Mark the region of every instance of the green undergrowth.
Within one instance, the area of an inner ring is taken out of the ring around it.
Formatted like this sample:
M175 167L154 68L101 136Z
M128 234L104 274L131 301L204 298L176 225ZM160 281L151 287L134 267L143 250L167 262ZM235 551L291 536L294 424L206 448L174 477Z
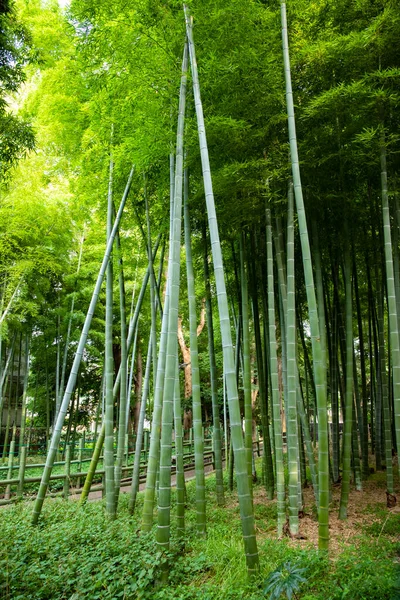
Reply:
M393 541L400 538L400 519L381 507L372 506L367 509L374 513L374 522L363 527L353 546L344 547L332 561L312 548L299 548L287 539L275 540L276 502L256 502L255 509L261 567L259 577L249 581L246 575L238 507L233 493L226 493L226 508L216 508L215 503L215 476L206 478L207 506L207 538L203 539L196 533L196 517L194 509L194 481L187 484L186 538L184 544L177 539L174 530L170 555L162 555L157 549L153 532L139 536L140 519L128 516L128 496L122 495L117 519L112 523L106 519L103 502L91 502L81 509L75 501L51 500L45 502L39 527L30 526L33 503L21 503L0 510L0 598L15 600L97 599L208 600L260 600L264 598L288 597L264 593L268 577L276 570L284 576L287 569L301 572L304 579L292 597L304 600L400 600L399 578L400 544ZM169 571L169 584L163 587L158 584L158 575L165 564ZM141 514L142 494L138 498L137 511Z

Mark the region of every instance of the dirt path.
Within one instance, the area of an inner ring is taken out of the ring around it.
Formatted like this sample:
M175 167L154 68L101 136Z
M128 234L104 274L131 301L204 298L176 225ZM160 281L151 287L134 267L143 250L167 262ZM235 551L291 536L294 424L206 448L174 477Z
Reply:
M103 496L102 495L102 491L98 490L89 493L88 500L93 501L101 500ZM131 484L130 481L125 479L121 481L120 493L129 493ZM189 481L195 478L195 471L196 470L192 469L185 472L185 481ZM78 500L80 497L81 490L76 490L75 493L70 493L69 499ZM214 471L212 463L204 465L204 469L206 474L210 474ZM174 487L176 484L176 474L172 474L171 479L171 485ZM141 482L139 486L139 491L143 491L145 488L145 482Z

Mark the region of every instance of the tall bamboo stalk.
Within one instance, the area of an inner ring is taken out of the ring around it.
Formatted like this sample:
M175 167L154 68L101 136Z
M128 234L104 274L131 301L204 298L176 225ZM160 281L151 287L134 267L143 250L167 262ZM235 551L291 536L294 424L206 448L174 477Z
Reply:
M141 402L135 446L134 464L132 474L132 479L130 492L129 509L130 514L133 514L135 509L136 503L137 493L139 489L140 468L141 456L143 441L144 422L145 418L147 400L149 395L152 358L152 336L150 335L147 354L145 374Z
M216 488L217 504L223 507L224 501L223 466L222 465L222 438L219 409L218 396L217 370L215 356L214 331L211 293L210 278L208 260L207 241L206 226L204 221L202 230L203 244L203 255L204 273L206 304L206 318L208 334L208 352L210 364L210 375L213 423L213 438L214 454L216 477ZM225 459L227 465L228 457L227 428L225 422ZM224 416L226 416L225 405L225 380L223 377L223 394Z
M105 426L104 459L105 480L106 492L106 510L109 517L114 520L116 514L114 464L114 400L113 395L114 373L113 346L113 256L111 251L110 259L107 266L106 279L106 303L105 326L105 357L104 361L105 375L105 416L104 420ZM112 228L113 204L113 160L112 153L110 157L109 178L107 213L107 243L110 239Z
M174 434L175 440L176 472L176 505L177 527L177 534L181 541L184 542L185 532L185 480L183 456L183 434L182 415L180 389L178 351L177 347L175 374L175 383L173 403ZM205 513L204 518L205 521Z
M271 384L272 396L272 405L274 425L275 470L276 474L277 502L278 524L278 537L281 537L283 533L283 527L286 521L285 506L285 482L283 456L282 431L281 414L281 403L279 391L278 363L277 354L275 307L274 278L272 234L271 219L270 208L266 212L267 254L268 290L268 321L269 331Z
M158 525L156 535L156 541L161 550L169 549L170 535L171 472L171 447L173 416L173 403L175 388L176 372L178 313L180 278L180 253L182 213L183 159L183 143L188 59L187 45L185 44L182 68L176 150L176 160L173 223L172 235L170 245L170 269L168 275L170 282L170 294L168 316L168 331L166 345L165 376L162 409L162 420L160 454L159 496L158 503Z
M397 448L400 449L400 350L395 286L394 279L393 260L390 225L387 176L386 153L386 144L383 129L380 142L381 146L380 158L381 168L381 182L382 204L383 227L386 273L386 280L388 295L389 321L390 345L392 364L392 370L394 397L394 419ZM398 462L400 470L400 452L398 452Z
M303 264L309 314L314 368L314 374L317 396L318 422L318 433L319 507L318 513L319 529L319 549L328 549L329 539L329 454L327 408L325 389L326 366L323 362L317 304L311 258L310 246L302 191L297 144L289 54L286 12L286 4L281 2L282 35L288 121L289 137L293 180L303 260Z
M114 477L115 477L115 509L117 512L122 470L122 465L125 448L125 438L127 427L127 412L126 408L127 402L127 362L128 358L127 347L126 308L125 301L125 287L122 254L119 232L117 234L117 250L119 257L119 293L120 315L120 337L121 359L120 367L121 375L119 406L118 437L117 444L117 452Z
M189 46L195 106L197 118L199 139L204 185L209 225L220 319L221 333L223 347L224 363L229 409L232 444L235 456L235 463L241 519L247 566L249 573L257 573L259 566L259 560L255 532L252 500L248 481L246 455L241 424L240 410L235 372L228 305L221 249L215 207L208 151L199 83L191 20L187 7L184 6L186 21L186 28Z
M251 388L251 374L250 351L249 319L248 300L248 292L247 275L245 267L246 262L245 257L245 237L243 231L240 237L240 275L241 289L242 317L243 329L242 333L243 355L243 379L244 401L245 437L245 442L246 456L250 490L252 491L252 411Z
M198 354L197 325L195 284L192 255L190 219L188 201L188 172L185 168L184 175L184 228L186 256L188 300L189 306L190 348L190 354L192 381L192 400L195 465L196 491L196 514L197 530L200 535L205 535L206 531L206 512L205 489L204 462L204 448L202 422L202 414L200 390L200 376Z
M341 493L339 512L339 519L347 519L347 508L350 485L350 468L353 420L353 342L352 319L352 289L351 266L350 253L346 249L345 256L345 280L346 322L346 389L344 419L343 446L343 469Z
M20 433L19 442L19 454L20 456L20 451L23 445L25 445L26 414L27 410L27 406L26 404L28 387L29 373L29 367L30 363L29 358L29 335L27 332L25 340L25 368L23 390L22 400L21 417Z
M287 438L289 485L289 527L291 535L297 535L299 528L298 511L299 513L298 494L299 480L298 476L299 454L299 438L297 408L296 363L296 323L295 300L295 279L294 256L294 232L293 209L293 186L290 182L288 198L287 255L287 301L286 326L287 376L287 405L288 409L287 420Z

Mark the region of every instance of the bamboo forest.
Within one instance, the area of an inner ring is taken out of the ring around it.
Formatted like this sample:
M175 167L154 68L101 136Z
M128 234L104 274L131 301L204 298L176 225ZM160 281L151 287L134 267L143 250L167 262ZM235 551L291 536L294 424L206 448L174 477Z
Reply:
M151 0L0 0L0 598L10 600L240 600L400 600L400 7L397 0Z

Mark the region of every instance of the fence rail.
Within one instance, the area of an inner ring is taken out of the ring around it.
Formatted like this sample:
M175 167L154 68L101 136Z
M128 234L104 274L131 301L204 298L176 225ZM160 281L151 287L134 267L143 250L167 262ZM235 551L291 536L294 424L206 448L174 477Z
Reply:
M0 467L0 506L9 504L22 499L28 500L36 497L35 490L25 489L32 484L41 482L44 463L26 464L25 452L21 453L20 462L14 465L14 456L10 453L8 465ZM51 473L50 481L60 481L62 490L55 492L48 491L48 497L62 496L66 498L71 495L79 494L82 483L88 472L82 469L82 464L90 462L91 458L68 460L68 455L66 461L58 461L55 466L64 468L62 473ZM125 458L125 464L122 468L122 474L121 487L128 485L132 477L127 477L127 473L132 473L134 452L127 452ZM95 470L94 478L102 477L102 483L93 483L90 492L104 490L104 469L102 465L103 457L99 458L100 467ZM140 482L145 481L147 469L147 450L142 450L141 454L145 456L140 460ZM191 470L194 466L194 452L184 452L184 471ZM205 465L211 464L214 470L214 453L209 444L204 453ZM27 477L26 472L34 469L42 471L38 475ZM71 472L71 465L75 465L79 468L75 472ZM171 472L175 474L176 466L172 463ZM8 472L5 479L1 478L4 471ZM13 476L13 471L18 471L18 477Z
M14 447L11 446L7 465L0 466L0 507L23 499L28 500L36 498L36 490L27 488L32 484L40 483L45 463L26 463L26 448L22 446L18 457L14 455ZM78 449L78 457L73 459L71 451L67 451L65 460L60 460L54 463L54 468L62 468L62 472L50 474L50 482L60 481L60 490L47 492L48 497L62 497L66 499L70 496L80 494L81 484L84 480L88 472L82 469L83 464L91 462L91 457L83 459L83 441ZM124 459L125 463L122 469L121 487L126 487L131 481L131 477L126 475L133 471L134 451L129 452L127 444ZM184 441L184 471L191 471L194 467L194 463L193 440ZM102 478L101 482L93 482L90 491L105 491L104 479L103 456L101 456L93 479ZM204 440L204 459L205 465L212 465L212 469L215 470L215 457L211 440ZM147 468L148 448L145 442L141 451L140 472L140 483L144 482L146 478ZM263 441L259 439L253 441L253 453L258 456L262 456L263 446ZM26 473L33 470L40 470L41 472L34 476L28 477ZM172 475L176 472L176 465L172 463L171 468ZM225 449L223 446L222 451L223 460L225 460ZM172 451L172 462L174 463L174 445ZM77 470L71 470L71 466L76 466ZM16 457L19 463L13 463ZM92 449L85 449L92 454ZM18 477L13 476L18 470Z

